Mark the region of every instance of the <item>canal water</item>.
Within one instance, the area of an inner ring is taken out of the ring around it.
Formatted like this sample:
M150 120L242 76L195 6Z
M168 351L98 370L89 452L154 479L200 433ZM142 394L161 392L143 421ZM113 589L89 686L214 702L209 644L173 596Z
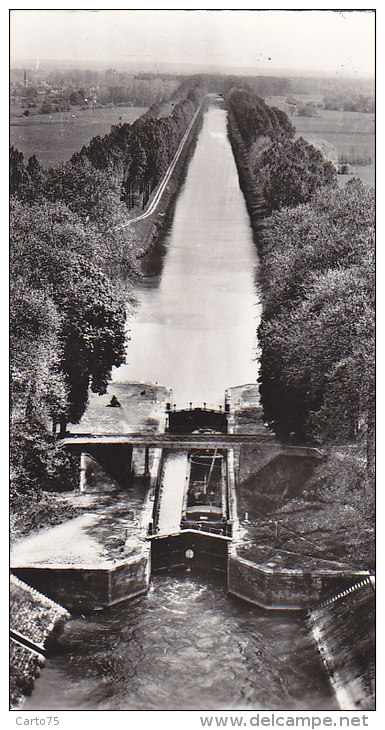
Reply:
M336 709L332 691L302 617L290 612L265 612L227 594L223 575L178 574L153 577L148 594L84 618L74 618L68 623L54 656L50 657L24 709L139 710L284 709L303 710ZM132 322L128 364L115 371L115 380L153 381L173 387L175 403L222 403L225 387L256 381L256 332L260 311L255 275L258 264L250 226L226 130L226 111L213 104L204 115L203 125L176 206L170 229L148 264L146 285L138 291L140 306Z
M201 577L186 573L182 575L154 576L147 595L84 618L72 619L67 626L58 646L56 655L49 659L31 697L24 706L26 710L194 710L271 709L304 710L337 709L328 681L320 667L318 656L310 640L303 621L292 612L267 613L227 594L221 578L214 575Z
M155 382L172 387L174 402L178 405L222 404L225 388L243 383L255 382L257 377L256 336L261 310L254 281L258 261L243 195L240 189L236 167L226 130L226 111L213 103L205 114L195 150L177 201L170 229L147 263L147 277L144 284L136 293L139 300L139 308L129 325L131 339L128 350L128 362L113 373L114 380Z

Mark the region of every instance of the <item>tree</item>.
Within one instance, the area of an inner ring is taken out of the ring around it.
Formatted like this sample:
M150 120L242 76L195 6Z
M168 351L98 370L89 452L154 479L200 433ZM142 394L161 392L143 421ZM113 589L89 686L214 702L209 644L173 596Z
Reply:
M28 160L26 171L28 175L32 182L35 182L43 177L43 169L37 158L34 153Z
M264 197L270 211L284 207L291 207L309 201L316 189L326 185L331 186L336 186L336 168L329 162L324 160L321 153L314 147L306 142L302 137L293 142L289 140L277 140L267 150L263 152L256 173L261 178Z
M61 332L62 348L61 368L69 389L69 400L68 419L73 422L77 422L83 414L88 400L88 389L100 394L105 393L111 374L112 367L121 365L125 358L125 333L124 326L126 314L123 302L117 301L109 282L90 262L79 261L71 261L71 280L66 291L61 290L57 298L57 302L64 314ZM55 277L55 285L63 286L62 273Z
M264 307L259 333L262 351L260 377L260 390L266 417L281 437L287 438L294 433L299 440L315 439L322 442L326 439L338 441L354 438L360 422L367 425L368 463L372 463L374 389L374 192L358 181L353 181L340 190L320 189L308 204L275 212L267 222L260 245Z
M67 412L67 392L63 376L59 371L60 353L59 335L61 323L61 317L52 299L47 292L26 285L25 278L19 275L11 283L10 328L10 341L13 418L34 418L35 422L40 422L48 428L51 420L57 421Z
M10 169L10 195L14 195L17 194L22 184L26 182L27 178L27 173L25 169L24 162L24 155L18 150L12 146L10 148L10 155L9 159Z
M374 231L374 192L358 181L351 181L341 190L320 189L308 204L276 211L265 221L263 235L259 237L259 248L263 263L261 275L264 294L264 316L268 318L274 313L286 307L290 308L297 299L305 298L307 288L312 278L314 271L321 272L331 268L349 266L355 264L363 268L372 266ZM369 282L371 274L365 274L365 280Z
M67 221L59 223L65 210L52 204L26 206L19 204L14 207L11 217L11 252L12 280L20 290L52 302L58 317L56 333L56 356L55 367L62 373L67 394L66 417L76 423L86 408L89 388L98 393L105 392L112 367L123 363L125 352L125 308L124 303L102 272L93 265L77 242L81 229L80 224L67 211ZM37 343L42 342L38 325L34 325L37 333ZM20 309L28 313L27 306ZM26 320L24 327L30 326Z
M234 115L241 136L246 147L250 148L257 139L262 136L268 136L271 140L282 138L290 138L294 136L295 130L285 112L276 108L266 105L263 99L257 96L247 89L232 89L228 96L228 101L230 109Z
M131 162L127 172L127 176L125 182L125 187L129 192L129 198L128 203L130 208L134 206L134 201L135 191L138 191L140 195L143 191L144 179L147 163L147 157L140 138L139 136L133 139L130 146L130 152Z
M304 105L299 105L297 111L297 116L302 117L315 117L319 116L318 112L315 106L311 104L302 104Z
M47 173L44 186L46 197L52 201L62 201L75 213L82 218L83 222L90 218L101 228L107 228L114 225L114 217L120 207L120 193L119 182L113 174L109 174L94 167L84 155L79 155L68 162L60 166L50 169Z
M33 201L39 199L43 194L43 190L46 174L35 155L30 156L26 167L24 164L24 158L22 153L12 147L10 149L10 195L17 196L20 200L29 201Z
M263 324L260 330L262 344L261 377L262 382L261 393L267 417L276 424L281 435L288 436L292 431L301 439L322 439L344 440L354 437L359 417L367 411L367 389L364 385L364 353L369 348L357 325L368 313L368 301L363 291L359 274L352 269L336 270L315 277L313 283L307 290L306 299Z
M42 104L40 108L40 113L43 114L51 114L54 110L54 108L51 102L47 100L45 100Z

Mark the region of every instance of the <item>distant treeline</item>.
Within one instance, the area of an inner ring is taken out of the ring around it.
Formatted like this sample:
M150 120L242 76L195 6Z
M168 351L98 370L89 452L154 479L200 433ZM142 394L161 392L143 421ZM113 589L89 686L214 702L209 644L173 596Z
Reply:
M370 113L374 113L375 109L375 102L374 97L364 94L351 94L347 95L339 93L335 93L323 98L323 104L324 108L330 110L359 112Z
M246 80L247 87L254 93L261 95L304 94L314 97L323 97L338 96L346 100L353 99L364 96L370 99L374 99L374 80L340 78L310 77L302 77L292 76L287 78L273 77L256 77L252 78L248 77ZM239 78L237 82L239 85Z
M140 242L134 240L127 230L116 230L116 224L127 218L127 203L139 202L143 204L167 167L200 101L200 89L182 86L177 99L166 110L154 107L135 123L115 126L104 138L96 137L66 164L44 171L34 154L25 165L22 153L12 147L10 152L11 230L11 309L12 441L12 497L15 503L23 501L25 493L38 500L41 488L66 488L71 482L73 472L69 457L57 448L50 432L53 423L78 422L85 410L90 389L96 393L104 393L113 368L124 362L126 338L125 327L126 309L130 302L130 285L137 273L136 258Z
M374 388L374 192L355 179L338 191L334 166L323 159L321 153L301 139L293 142L290 120L277 122L276 110L267 108L263 101L246 90L236 90L229 94L229 130L257 240L261 260L260 279L263 297L263 312L258 334L261 347L260 391L266 418L281 438L304 441L347 441L366 431L369 469L373 467ZM262 211L271 214L261 222Z
M15 92L27 109L35 106L47 113L57 110L66 110L72 105L86 105L91 103L106 104L133 104L139 106L149 106L164 101L180 89L181 84L191 85L198 77L200 85L205 85L208 90L227 94L231 88L240 85L255 94L261 96L297 94L306 94L323 100L325 108L354 111L374 111L374 85L370 80L338 78L254 75L240 77L215 74L204 74L194 77L170 73L156 74L148 73L134 74L110 68L104 71L92 69L61 69L51 70L40 67L39 69L27 69L26 74L27 85L24 84L24 69L11 69L11 94Z
M24 70L11 72L12 85L11 90L11 95L17 95L25 106L27 111L36 108L37 112L49 114L56 111L66 111L72 106L107 105L111 104L118 105L131 104L129 105L148 107L168 99L179 87L183 79L176 76L160 75L135 75L118 72L112 69L102 73L91 71L77 71L53 72L46 74L30 70L26 72L27 85L24 85Z
M222 76L211 74L202 77L209 90L220 92L228 95L232 88L239 87L246 89L255 95L265 97L271 96L304 95L319 100L320 106L324 106L321 99L339 99L341 107L345 104L358 104L361 108L356 111L366 111L368 106L372 105L374 101L374 80L314 77L278 76L259 75L241 76Z

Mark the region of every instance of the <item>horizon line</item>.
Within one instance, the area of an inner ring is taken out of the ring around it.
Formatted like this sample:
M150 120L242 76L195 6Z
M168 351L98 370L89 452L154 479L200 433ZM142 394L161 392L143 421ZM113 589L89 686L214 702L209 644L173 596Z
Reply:
M345 72L340 70L314 68L310 69L287 68L271 68L265 67L258 69L245 66L236 67L230 66L219 66L196 62L183 62L175 64L160 60L144 61L131 61L115 59L108 60L92 59L76 59L64 58L59 60L50 58L40 59L33 57L25 58L9 56L10 70L15 70L19 68L38 64L38 68L32 70L43 70L45 65L52 65L56 66L72 64L73 71L77 68L76 64L80 64L84 68L88 65L102 69L117 67L116 71L124 67L127 72L131 65L133 74L139 72L152 74L163 73L190 75L202 74L235 75L310 77L314 75L318 77L331 78L339 77L345 79L375 81L375 74L369 72L361 74L350 71ZM163 67L161 70L157 70L156 66Z

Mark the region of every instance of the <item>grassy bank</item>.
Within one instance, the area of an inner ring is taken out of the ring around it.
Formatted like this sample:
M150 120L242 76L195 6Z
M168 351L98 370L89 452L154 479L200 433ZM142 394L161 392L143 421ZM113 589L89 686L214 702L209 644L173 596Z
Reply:
M264 461L257 447L242 447L240 459L238 506L241 522L246 524L244 519L247 513L247 528L255 542L306 556L340 561L350 568L373 571L375 566L374 524L374 492L367 479L365 451L360 444L349 443L339 445L323 444L324 458L318 461L306 458L277 456L276 446L270 448L271 454Z
M375 570L375 547L374 534L375 512L375 497L372 480L368 476L366 464L366 444L364 439L340 444L324 443L320 452L321 458L284 454L280 442L276 439L264 444L242 446L236 459L237 499L239 519L254 543L292 552L297 555L338 561L355 570ZM260 408L253 407L253 403L232 409L233 427L235 432L253 433L262 424L263 414Z
M67 494L52 493L41 490L32 492L28 496L28 500L23 499L13 506L10 517L10 534L11 546L16 542L24 537L49 526L54 526L78 516L88 507L74 506ZM74 489L78 486L74 484Z

